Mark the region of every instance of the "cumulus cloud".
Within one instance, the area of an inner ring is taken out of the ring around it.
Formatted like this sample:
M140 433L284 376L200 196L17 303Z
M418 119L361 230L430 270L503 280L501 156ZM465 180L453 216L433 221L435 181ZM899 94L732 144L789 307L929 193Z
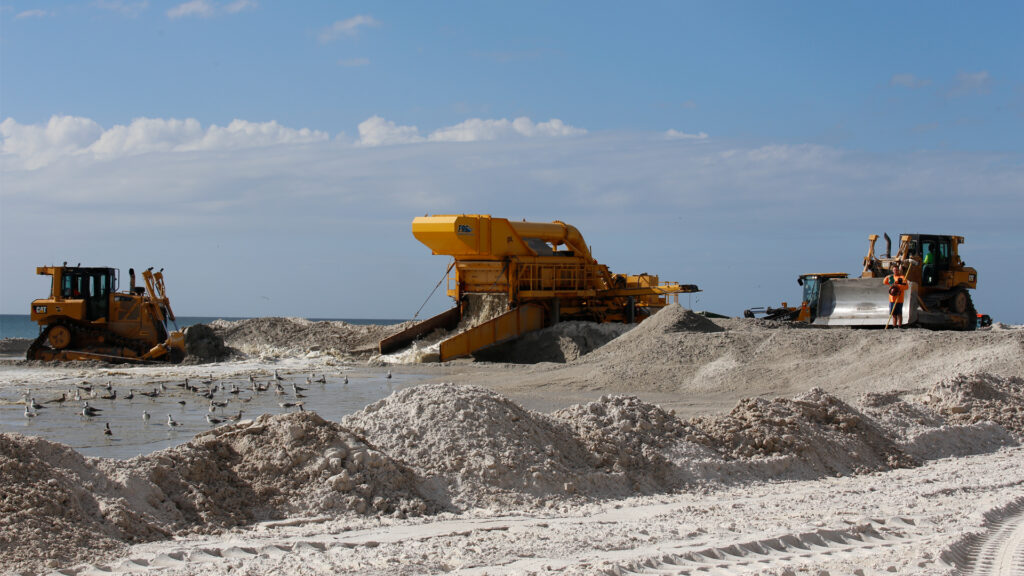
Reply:
M358 15L351 18L334 22L331 26L322 31L319 36L320 43L328 43L343 35L351 36L356 34L361 27L373 27L379 24L372 16L366 15Z
M669 140L679 140L683 139L696 140L706 140L709 135L705 132L701 132L693 134L687 133L673 129L669 129L664 134L665 138Z
M232 14L240 12L249 9L257 8L257 3L253 0L237 0L228 4L224 7L225 11Z
M16 20L20 19L35 18L41 18L46 17L50 15L50 13L44 10L38 9L33 9L20 12L15 17Z
M207 18L213 15L214 11L214 6L206 0L192 0L178 5L168 10L166 13L169 18L174 19L193 16Z
M123 0L96 0L93 5L98 8L121 14L127 17L137 17L148 8L148 0L144 0L135 2L127 2Z
M66 116L53 116L45 126L19 124L9 117L0 124L0 134L3 138L1 150L5 154L19 159L24 168L35 169L45 166L65 157L86 156L101 160L106 160L155 152L183 152L201 150L219 150L316 142L330 139L326 133L305 128L295 129L282 126L274 121L260 123L235 119L226 127L212 125L204 129L197 120L139 118L126 125L117 125L105 130L91 119Z
M342 59L338 61L338 64L343 67L364 67L369 65L371 61L367 58L361 57L359 58Z
M494 140L511 137L550 137L571 136L585 134L585 130L566 125L560 119L552 119L547 122L535 123L527 117L521 117L511 121L504 119L470 119L456 125L440 129L429 135L428 140L442 142L470 142Z
M961 72L957 74L953 88L951 92L951 96L961 96L975 94L988 94L991 88L992 79L988 71L980 71L971 73L965 72Z
M899 74L894 74L890 80L890 85L895 86L912 89L919 88L929 85L931 82L927 79L920 78L913 74L907 73L901 73Z
M414 126L398 126L395 122L386 120L378 116L374 116L357 125L360 137L357 144L361 146L371 147L420 142L424 140L419 134L418 128Z

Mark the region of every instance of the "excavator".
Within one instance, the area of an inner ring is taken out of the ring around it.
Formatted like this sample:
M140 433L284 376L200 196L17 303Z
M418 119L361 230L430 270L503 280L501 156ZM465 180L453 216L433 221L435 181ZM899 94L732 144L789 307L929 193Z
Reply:
M959 254L959 246L964 243L964 237L926 234L902 234L896 254L891 254L891 239L885 233L886 248L881 257L875 254L878 235L870 235L868 252L864 259L860 278L849 278L846 273L802 274L797 280L803 287L803 300L799 308L789 307L746 310L743 315L750 318L770 310L774 318L799 321L822 326L850 326L885 327L890 324L887 287L883 283L884 278L892 273L894 265L901 264L910 287L904 295L904 324L934 329L972 330L992 323L988 316L977 313L969 291L977 288L977 270L965 265Z
M40 325L40 334L29 347L25 357L30 360L64 361L75 360L97 360L111 362L144 362L157 361L177 363L185 357L185 337L183 332L168 326L176 321L166 293L162 270L153 272L151 267L142 273L145 286L136 286L135 270L130 268L130 289L126 292L118 292L118 270L113 268L70 266L65 262L62 266L37 267L36 274L51 276L51 290L48 298L34 300L31 305L31 320Z
M411 224L414 237L431 249L433 254L450 256L454 259L445 274L448 284L447 294L456 301L455 307L380 342L379 352L385 354L404 348L418 338L439 328L454 330L463 318L473 318L486 303L500 302L500 315L452 336L440 344L440 361L467 356L487 347L516 339L524 334L567 320L637 323L652 315L680 294L700 291L697 286L660 282L658 276L647 274L631 275L615 274L595 260L581 233L574 227L563 222L516 222L487 215L434 215L415 218Z

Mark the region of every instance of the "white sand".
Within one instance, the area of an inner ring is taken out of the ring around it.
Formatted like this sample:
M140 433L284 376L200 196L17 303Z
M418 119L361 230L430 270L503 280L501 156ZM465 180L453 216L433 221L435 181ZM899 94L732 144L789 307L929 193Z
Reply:
M555 572L566 574L1024 574L1024 449L1017 445L1024 428L1024 329L1004 326L973 333L801 329L755 321L710 321L672 307L590 354L559 364L526 365L458 363L423 369L457 382L404 389L335 424L308 413L268 417L221 427L182 446L126 461L85 458L64 446L12 434L0 434L0 564L5 572L216 574L517 574ZM113 369L164 377L235 374L286 367L299 372L339 368L351 349L299 340L292 346L265 337L251 360L197 366L116 368L9 363L0 365L3 386L61 389L68 378L93 377Z

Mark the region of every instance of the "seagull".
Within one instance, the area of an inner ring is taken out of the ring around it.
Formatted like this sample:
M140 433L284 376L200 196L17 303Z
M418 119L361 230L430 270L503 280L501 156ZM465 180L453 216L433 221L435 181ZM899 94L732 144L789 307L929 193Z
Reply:
M239 410L237 415L235 416L230 416L229 415L228 420L235 421L241 420L243 412L245 412L243 410Z
M275 369L274 374L274 376L275 380L279 381L283 381L285 379L279 375L277 369Z
M34 410L44 409L46 407L37 403L35 398L33 396L30 401L27 405L28 406L29 406Z
M236 395L240 393L240 389L238 388L237 384L232 384L232 388L228 393Z
M314 382L322 384L326 384L326 378L325 374L322 374L320 378L316 379L314 379Z
M107 436L111 436L112 434L112 432L109 425L109 421L107 424L106 422L104 433Z
M36 417L37 413L33 411L29 405L26 405L25 408L24 412L24 416L27 418L31 418Z
M66 393L62 393L61 397L46 401L45 403L47 404L60 403L60 404L64 403L67 399Z
M287 409L287 408L298 407L301 409L303 405L303 402L283 402L279 403L280 408L281 407Z
M215 406L220 408L224 408L228 405L228 401L217 401L211 400L210 402L211 406Z
M186 405L186 401L184 400L180 400L176 402L182 406Z
M86 417L93 417L103 410L89 406L87 401L85 403L82 411L82 415Z
M348 377L349 376L345 375L343 383L344 385L348 385L349 381Z
M149 412L145 410L143 410L142 416L144 421L147 422L149 421L151 416Z
M292 383L291 385L293 389L294 392L304 391L308 389L307 388L298 386L296 384Z
M207 413L206 418L207 422L212 425L216 425L221 423L224 421L223 419L214 417Z
M134 397L134 393L133 389L130 389L128 394L123 397L128 400L132 400Z
M112 390L109 394L101 396L101 399L110 400L115 400L117 396L116 390Z
M389 369L386 374L385 377L387 379L391 379L392 377L392 373L390 369Z
M174 421L170 413L167 416L167 426L170 427L176 427L180 425L178 422Z

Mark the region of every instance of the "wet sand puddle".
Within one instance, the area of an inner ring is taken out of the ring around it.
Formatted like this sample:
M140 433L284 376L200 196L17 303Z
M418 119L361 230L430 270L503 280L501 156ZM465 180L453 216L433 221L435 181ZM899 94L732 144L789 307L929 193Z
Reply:
M297 403L301 402L304 410L316 412L325 419L335 421L399 390L417 383L425 376L414 374L393 374L390 378L381 373L335 374L316 375L312 382L307 382L308 373L281 373L282 381L275 380L274 375L257 378L257 385L268 387L266 391L254 392L248 377L236 377L189 379L189 384L204 390L216 386L212 401L224 406L214 405L211 412L211 400L183 387L184 379L111 377L89 379L92 393L77 389L83 400L75 401L70 393L83 383L82 379L69 380L63 391L69 399L62 403L46 403L63 393L59 388L31 392L37 403L46 407L36 411L36 417L26 417L22 396L25 390L17 388L0 389L0 432L17 433L41 437L68 445L88 456L124 459L185 443L195 435L218 425L207 421L206 416L228 423L242 411L242 419L255 418L263 414L277 414L299 410ZM82 414L84 401L100 411L90 418ZM108 380L117 394L117 399L103 399ZM155 398L144 395L155 390L160 393ZM107 422L112 430L110 435L104 434ZM168 415L178 425L168 426ZM144 419L144 411L150 414L149 420ZM134 398L126 399L131 389Z

